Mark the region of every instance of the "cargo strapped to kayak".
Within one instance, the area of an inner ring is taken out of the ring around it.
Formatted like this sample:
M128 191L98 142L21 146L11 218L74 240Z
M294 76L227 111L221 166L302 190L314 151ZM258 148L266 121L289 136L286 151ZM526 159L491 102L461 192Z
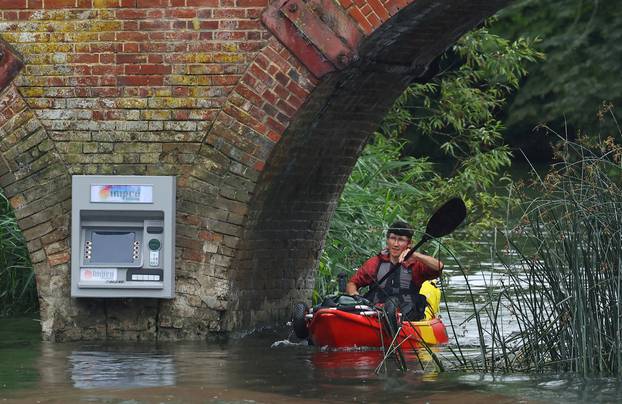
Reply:
M347 312L356 313L373 310L373 306L366 303L369 302L363 302L362 299L347 295L337 295L329 296L325 297L322 303L314 308L316 310L322 308L332 308L343 311Z

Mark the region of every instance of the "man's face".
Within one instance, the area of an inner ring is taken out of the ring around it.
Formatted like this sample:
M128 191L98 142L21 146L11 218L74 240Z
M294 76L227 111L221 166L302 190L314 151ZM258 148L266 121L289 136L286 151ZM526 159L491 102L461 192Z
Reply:
M405 236L397 235L393 233L389 233L389 235L387 238L387 248L392 259L398 259L402 252L410 246L411 239Z

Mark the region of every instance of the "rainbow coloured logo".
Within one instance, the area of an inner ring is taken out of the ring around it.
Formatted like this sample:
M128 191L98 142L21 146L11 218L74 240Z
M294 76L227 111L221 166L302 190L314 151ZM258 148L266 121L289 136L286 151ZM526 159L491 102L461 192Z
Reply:
M113 185L105 185L101 187L99 191L99 196L102 200L106 200L110 197L110 193L112 186Z

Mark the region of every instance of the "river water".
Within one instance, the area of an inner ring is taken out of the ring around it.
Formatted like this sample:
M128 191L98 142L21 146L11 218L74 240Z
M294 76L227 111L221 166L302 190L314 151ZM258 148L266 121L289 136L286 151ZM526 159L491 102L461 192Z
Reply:
M526 402L617 402L622 398L622 383L613 379L581 379L563 375L488 375L475 372L453 371L440 372L427 355L408 355L408 370L402 374L391 362L376 375L374 371L382 359L380 351L328 352L304 343L290 341L288 327L261 330L241 338L232 338L225 343L133 343L105 342L50 343L40 341L37 319L22 318L17 319L0 319L0 403L220 403L254 403L381 402L478 403L484 400L503 403ZM451 347L455 348L458 338L466 356L478 356L477 333L472 322L465 322L470 312L464 298L466 280L459 269L450 265L446 270L446 290L450 298L448 304L456 334L450 333L450 347L442 347L435 352L447 366L452 362ZM491 281L497 273L494 262L483 262L476 270L471 270L467 278L476 295L491 286ZM508 332L512 332L512 324L509 320L505 326ZM449 320L446 312L444 320L447 325Z
M394 369L375 375L374 370L380 360L379 352L325 352L305 344L291 344L283 339L287 329L266 330L222 344L212 343L139 344L117 343L45 343L38 340L38 323L29 319L13 319L2 321L2 341L0 345L0 402L16 403L239 403L392 402L453 402L472 403L488 400L502 403L535 401L578 402L590 401L613 402L619 396L618 385L615 380L597 380L587 381L551 375L535 378L519 375L496 377L460 372L439 372L422 357L423 366L414 358L410 358L408 372L401 373Z

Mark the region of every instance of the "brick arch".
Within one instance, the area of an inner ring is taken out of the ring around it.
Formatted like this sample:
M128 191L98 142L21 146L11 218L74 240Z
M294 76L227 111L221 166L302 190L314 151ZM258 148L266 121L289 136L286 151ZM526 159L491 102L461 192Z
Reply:
M341 1L345 11L356 23L361 33L354 62L342 67L329 66L330 73L324 75L295 114L282 139L275 147L259 179L250 206L244 234L239 245L231 280L232 305L228 313L231 327L243 327L289 319L292 303L297 300L309 301L314 284L314 275L332 215L344 186L361 151L395 100L412 80L424 75L431 62L462 35L504 5L505 1L468 3L457 1L376 2L356 3ZM321 71L317 67L312 65L310 70ZM302 53L293 47L294 53Z
M338 197L363 146L397 96L438 55L465 32L504 5L507 1L409 0L321 0L295 1L237 0L226 7L213 0L72 0L52 2L13 0L1 5L0 39L0 83L0 185L11 202L28 245L36 275L44 338L55 340L102 338L141 339L196 339L286 318L291 300L308 298L313 286L313 274ZM176 299L169 301L126 299L70 299L69 294L69 256L70 176L74 174L140 174L177 176Z

